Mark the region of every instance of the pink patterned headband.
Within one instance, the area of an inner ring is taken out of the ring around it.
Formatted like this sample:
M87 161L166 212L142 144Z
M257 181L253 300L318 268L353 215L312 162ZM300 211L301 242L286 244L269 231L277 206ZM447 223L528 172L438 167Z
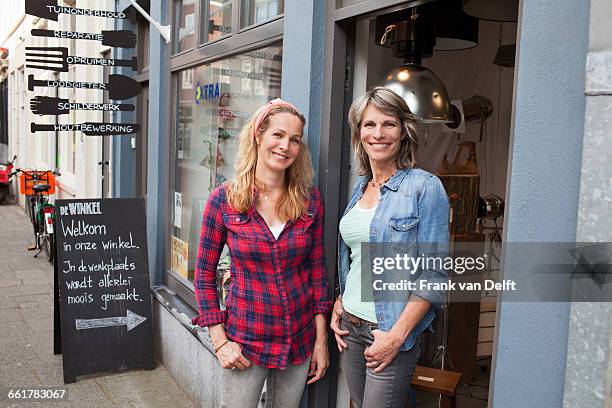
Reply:
M280 106L287 106L293 109L297 112L299 112L294 105L279 98L275 98L277 99L270 100L265 106L259 113L255 119L251 132L253 139L256 139L257 132L262 123L269 114L271 110L275 107Z

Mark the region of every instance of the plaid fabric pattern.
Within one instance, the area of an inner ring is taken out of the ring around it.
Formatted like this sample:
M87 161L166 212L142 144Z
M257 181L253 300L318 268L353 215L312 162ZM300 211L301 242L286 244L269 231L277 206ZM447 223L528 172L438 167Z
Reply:
M219 186L210 196L204 209L199 250L194 280L195 293L200 315L194 319L194 325L207 326L224 323L228 338L240 344L245 357L257 365L272 368L284 368L289 364L301 364L312 354L315 338L314 314L331 312L332 303L329 299L323 247L323 207L318 189L313 189L306 213L295 221L288 221L277 241L263 219L254 208L244 213L238 213L230 207L226 200L225 186ZM216 267L224 245L228 245L231 261L231 279L226 302L227 310L220 310L218 299L216 279Z

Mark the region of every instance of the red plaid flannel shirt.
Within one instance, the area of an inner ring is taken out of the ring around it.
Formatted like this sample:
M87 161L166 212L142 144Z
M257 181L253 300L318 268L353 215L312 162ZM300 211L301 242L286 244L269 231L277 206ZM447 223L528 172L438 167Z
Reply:
M224 323L228 338L240 345L244 356L257 365L272 368L285 368L289 364L301 364L312 354L316 334L314 318L315 314L331 312L332 303L328 297L328 285L325 269L323 239L323 207L318 189L313 189L306 213L295 221L288 221L277 241L262 218L253 207L245 213L239 213L231 208L226 199L226 188L222 186L213 191L204 209L199 250L194 280L195 293L200 315L194 319L194 325L207 326ZM231 263L230 269L231 279L226 302L227 310L220 310L216 279L217 275L216 268L224 243L229 247Z

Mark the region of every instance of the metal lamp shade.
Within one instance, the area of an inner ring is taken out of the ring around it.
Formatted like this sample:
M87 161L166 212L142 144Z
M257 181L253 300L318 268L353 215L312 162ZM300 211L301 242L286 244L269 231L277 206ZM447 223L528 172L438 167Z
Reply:
M405 100L410 110L417 120L423 123L447 123L451 122L450 108L450 102L446 88L440 79L428 68L412 64L406 64L389 72L381 81L381 85L390 89L395 92Z
M495 21L512 21L514 22L518 20L518 8L519 4L518 0L463 0L463 9L465 13L474 17L481 19Z

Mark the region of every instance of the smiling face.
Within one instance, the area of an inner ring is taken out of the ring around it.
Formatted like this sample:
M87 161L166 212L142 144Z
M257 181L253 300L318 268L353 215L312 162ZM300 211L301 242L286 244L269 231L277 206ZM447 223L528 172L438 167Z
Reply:
M360 127L360 141L368 156L371 164L382 166L386 166L390 165L396 161L398 156L402 134L401 124L399 118L395 116L385 114L370 104L366 108L363 115Z
M257 137L258 150L257 166L275 172L279 172L284 171L294 163L300 152L302 141L303 125L301 120L295 114L284 112L269 115L268 122L268 127L262 134Z

